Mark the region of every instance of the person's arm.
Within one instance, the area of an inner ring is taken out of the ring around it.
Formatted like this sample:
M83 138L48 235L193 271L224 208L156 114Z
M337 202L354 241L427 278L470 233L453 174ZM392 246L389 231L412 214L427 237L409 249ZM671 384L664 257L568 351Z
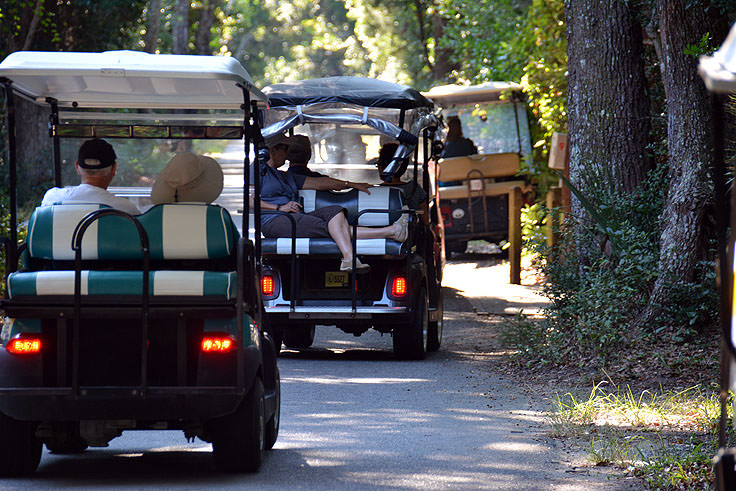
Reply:
M307 177L302 185L302 189L325 190L333 190L356 189L370 194L369 189L373 186L367 183L353 182L345 180L340 180L328 177Z
M293 201L280 205L275 204L266 202L261 199L261 210L277 210L284 211L288 212L297 211L301 208L300 204ZM251 209L253 209L254 203L253 197L251 195L249 198L249 202Z

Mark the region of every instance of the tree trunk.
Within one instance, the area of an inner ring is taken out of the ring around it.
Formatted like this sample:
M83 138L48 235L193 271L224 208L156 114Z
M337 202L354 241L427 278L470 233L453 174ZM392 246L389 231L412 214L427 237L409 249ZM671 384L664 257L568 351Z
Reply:
M713 27L706 12L706 2L691 2L688 8L683 0L657 0L661 54L662 77L667 101L667 121L669 164L669 186L666 203L661 218L662 225L658 277L649 300L649 306L642 317L641 325L647 324L670 303L670 288L674 283L692 281L700 247L704 212L712 197L712 185L707 171L712 164L711 116L708 93L697 72L698 57L684 53L688 44L696 44L709 29Z
M196 44L196 53L202 55L212 55L212 50L210 46L211 36L211 31L215 17L214 12L218 2L217 0L206 0L202 2L201 14L198 25Z
M148 5L146 19L146 34L144 38L145 50L149 53L156 53L161 24L161 0L151 0Z
M565 7L568 41L568 109L570 144L570 174L572 183L594 204L598 193L631 192L641 183L651 166L645 152L650 128L649 110L642 56L642 30L629 3L623 0L565 0ZM586 263L588 252L596 245L578 241L581 262ZM572 197L573 216L584 218L588 215L578 200ZM578 238L582 229L577 228Z
M173 27L173 43L172 50L174 54L187 54L188 50L189 34L189 12L190 4L189 0L176 0L175 13L175 17Z

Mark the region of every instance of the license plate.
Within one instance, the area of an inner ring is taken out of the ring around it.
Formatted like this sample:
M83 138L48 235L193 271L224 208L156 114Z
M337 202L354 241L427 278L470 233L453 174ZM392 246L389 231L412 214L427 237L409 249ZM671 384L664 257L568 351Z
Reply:
M347 272L325 272L325 287L346 287L350 284L348 280L349 276Z

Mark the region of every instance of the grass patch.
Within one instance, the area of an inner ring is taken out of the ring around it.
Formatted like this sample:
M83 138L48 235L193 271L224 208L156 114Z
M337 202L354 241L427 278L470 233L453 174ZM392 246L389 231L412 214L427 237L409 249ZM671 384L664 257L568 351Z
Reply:
M642 479L649 490L706 490L713 483L712 458L717 450L717 426L720 410L718 391L698 385L680 391L634 391L628 386L620 387L598 382L587 395L580 397L569 393L556 396L548 416L551 435L555 437L571 437L583 440L583 445L587 445L589 458L594 465L612 465Z

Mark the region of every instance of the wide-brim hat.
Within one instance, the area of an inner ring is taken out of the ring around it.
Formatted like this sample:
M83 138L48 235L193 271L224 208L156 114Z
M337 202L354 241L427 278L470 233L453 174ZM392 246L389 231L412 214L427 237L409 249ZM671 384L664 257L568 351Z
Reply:
M211 203L222 193L224 179L222 170L217 162L210 157L194 154L190 152L182 152L173 157L157 177L151 192L151 201L155 204L178 202L196 202Z

